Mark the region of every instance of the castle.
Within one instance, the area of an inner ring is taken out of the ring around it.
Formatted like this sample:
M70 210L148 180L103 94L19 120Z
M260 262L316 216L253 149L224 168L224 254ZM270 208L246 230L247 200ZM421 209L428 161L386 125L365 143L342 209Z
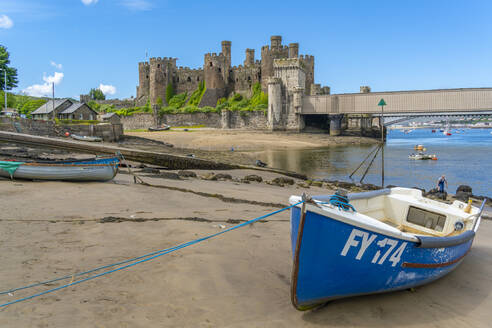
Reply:
M155 104L159 98L165 103L167 86L172 84L175 94L187 92L190 94L197 89L200 82L205 81L206 91L199 105L200 107L207 106L215 107L219 98L227 97L233 93L239 93L245 96L250 96L252 87L255 83L260 82L264 92L268 92L268 80L274 76L274 60L285 59L297 59L302 66L305 73L305 87L303 91L307 95L312 94L329 93L329 90L320 90L319 85L314 85L314 57L309 55L299 55L299 43L290 43L288 47L282 44L282 36L272 36L270 46L266 45L261 48L261 60L255 60L255 49L246 49L244 64L237 66L231 66L231 41L222 41L222 53L205 53L203 68L193 69L176 65L176 58L166 57L150 58L149 62L140 62L138 66L139 74L139 84L137 88L137 104L141 105L150 100L150 104Z

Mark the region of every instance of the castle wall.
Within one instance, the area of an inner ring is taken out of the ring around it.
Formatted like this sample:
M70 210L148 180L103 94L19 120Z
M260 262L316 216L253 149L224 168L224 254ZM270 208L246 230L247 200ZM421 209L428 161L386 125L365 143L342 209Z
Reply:
M139 86L137 86L137 90L136 97L137 99L146 98L149 96L150 90L150 64L147 62L140 62L138 67L139 73Z
M177 94L186 92L190 94L198 88L199 83L204 80L204 73L203 69L192 69L185 67L179 67L173 74L173 84L176 95Z
M172 76L176 66L176 58L159 57L157 58L150 58L150 89L149 96L151 104L155 104L160 97L165 102L166 96L166 89L168 84L172 82Z
M244 66L240 65L232 68L231 79L233 82L233 91L241 94L245 96L250 97L252 92L252 86L256 83L261 82L261 63L258 61L252 65L248 66Z
M229 75L229 70L230 66L227 66L227 62L226 58L223 54L209 53L204 56L204 77L207 89L226 89L226 82Z

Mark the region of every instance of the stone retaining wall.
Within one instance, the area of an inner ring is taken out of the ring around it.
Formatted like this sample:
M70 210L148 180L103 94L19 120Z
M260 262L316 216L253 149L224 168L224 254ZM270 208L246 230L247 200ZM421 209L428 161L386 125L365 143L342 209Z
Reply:
M158 123L154 120L154 115L147 113L141 113L130 116L125 116L121 117L121 122L125 130L146 129L162 124L167 124L171 126L192 126L203 125L212 128L235 129L243 129L260 130L267 129L267 117L262 110L253 112L247 111L223 111L220 113L197 113L175 114L166 114L161 117Z
M120 124L111 124L107 123L95 124L56 124L52 121L47 121L27 119L0 118L0 130L41 136L58 137L63 136L67 132L74 134L86 136L93 136L100 137L105 141L110 141L110 142L119 140L123 134L123 126Z
M139 113L129 116L121 116L120 119L122 125L125 130L146 129L150 127L155 127L156 125L154 118L154 115L149 113Z

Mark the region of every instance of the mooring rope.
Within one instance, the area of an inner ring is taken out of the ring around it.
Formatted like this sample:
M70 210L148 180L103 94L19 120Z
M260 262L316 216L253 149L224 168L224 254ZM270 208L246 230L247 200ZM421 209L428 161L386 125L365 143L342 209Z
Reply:
M175 251L204 241L245 226L279 213L301 204L305 201L302 201L292 205L269 213L234 226L219 232L191 241L169 248L168 248L131 259L104 266L90 270L84 272L55 279L9 290L0 294L5 294L20 290L42 285L48 283L63 280L90 273L107 268L131 262L135 262L126 265L79 280L25 297L5 303L0 304L0 308L25 301L50 293L75 285L115 272L132 267L138 264L147 262L156 258Z

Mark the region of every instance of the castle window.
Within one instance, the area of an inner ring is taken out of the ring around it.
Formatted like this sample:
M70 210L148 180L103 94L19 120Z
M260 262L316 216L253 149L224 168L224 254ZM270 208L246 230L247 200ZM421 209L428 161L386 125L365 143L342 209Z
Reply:
M149 77L147 74L146 78L148 79Z
M179 82L179 77L177 77L176 80L176 82Z
M251 81L251 77L249 75L247 79L249 81Z
M191 82L191 77L188 77L187 80L187 82Z
M160 64L159 65L158 63L157 68L160 68Z
M211 68L213 66L212 62L210 62L209 65Z
M197 81L200 81L200 79L201 78L197 77Z
M240 79L236 78L236 82L238 82L238 80Z
M221 72L221 68L218 68L218 72Z

